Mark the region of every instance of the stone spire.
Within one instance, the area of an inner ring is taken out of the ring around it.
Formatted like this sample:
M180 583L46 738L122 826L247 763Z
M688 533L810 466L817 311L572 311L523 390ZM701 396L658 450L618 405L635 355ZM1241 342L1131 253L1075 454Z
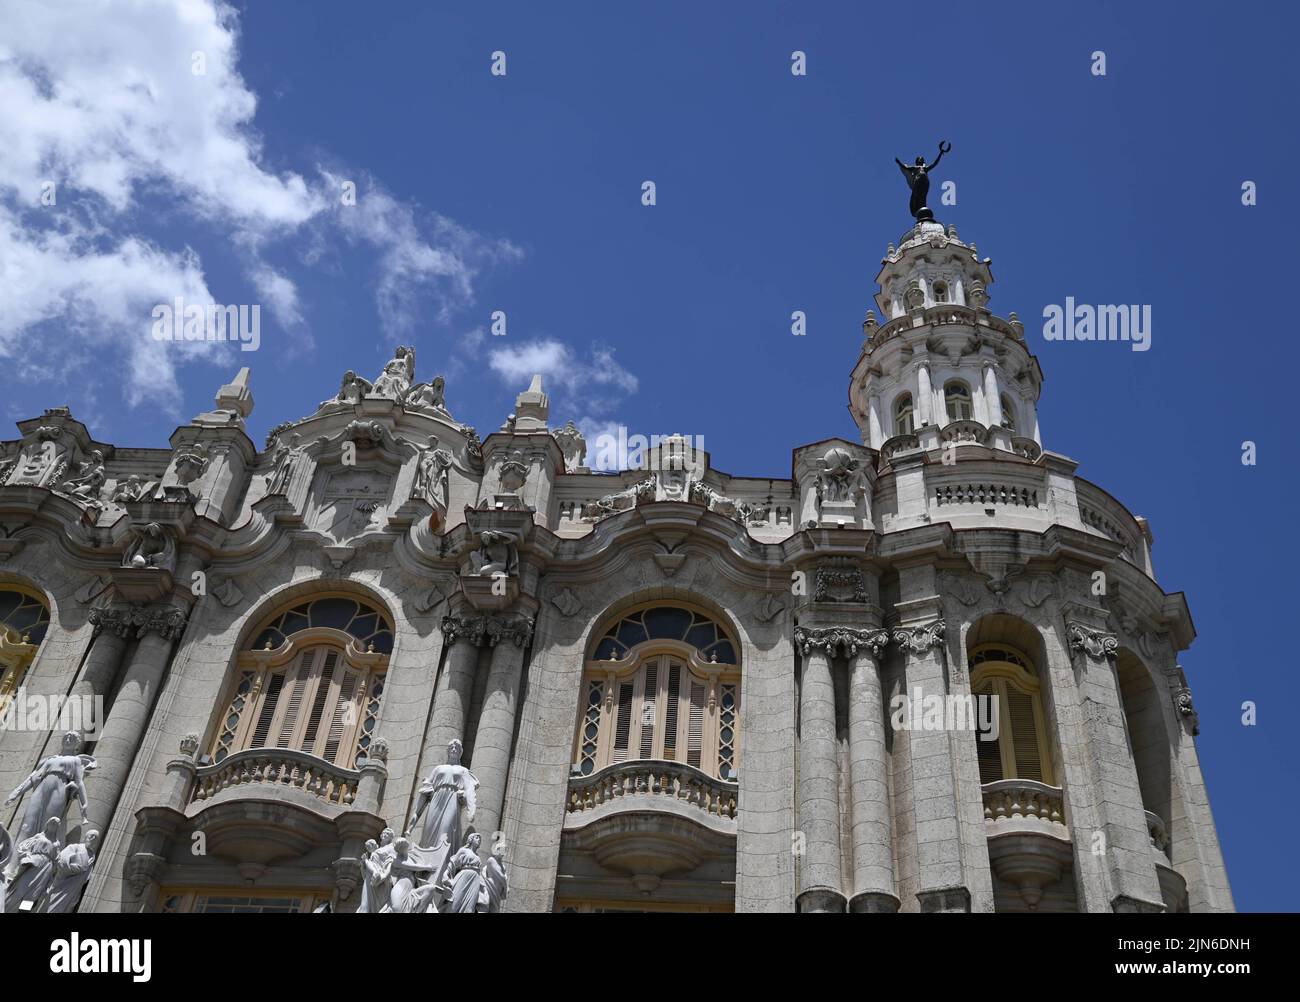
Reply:
M932 450L955 444L969 444L1016 453L1034 460L1041 452L1036 410L1042 379L1041 370L1025 343L1023 327L1012 313L1007 321L988 311L989 289L993 282L989 258L979 258L974 245L959 240L956 227L923 220L912 227L882 260L875 302L884 319L880 323L871 312L863 326L866 339L850 382L850 408L866 445L893 454L910 449Z
M514 430L520 432L547 430L547 420L549 412L549 399L542 389L542 375L534 374L529 388L517 397L515 413Z

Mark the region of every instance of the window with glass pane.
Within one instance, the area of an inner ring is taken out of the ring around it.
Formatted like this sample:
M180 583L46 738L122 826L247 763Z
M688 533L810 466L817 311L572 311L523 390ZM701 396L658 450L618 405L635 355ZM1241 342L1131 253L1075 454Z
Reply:
M972 691L976 696L993 699L996 716L996 740L989 740L995 729L977 733L977 748L981 782L986 783L1004 779L1027 779L1053 784L1054 780L1046 736L1045 721L1036 674L1024 656L1005 647L990 647L975 651L970 660Z
M668 760L682 762L721 779L735 779L738 774L740 681L734 643L712 619L691 610L677 607L655 607L624 616L604 633L587 667L574 746L574 772L587 776L610 765L633 760Z
M1002 425L1014 434L1017 427L1015 410L1010 398L1007 394L1003 394L1000 399L1002 414Z
M913 407L911 394L904 394L896 400L894 407L894 414L893 418L895 435L912 434L914 430Z
M973 419L973 408L970 389L966 384L960 381L954 380L946 384L944 392L948 417L951 421Z

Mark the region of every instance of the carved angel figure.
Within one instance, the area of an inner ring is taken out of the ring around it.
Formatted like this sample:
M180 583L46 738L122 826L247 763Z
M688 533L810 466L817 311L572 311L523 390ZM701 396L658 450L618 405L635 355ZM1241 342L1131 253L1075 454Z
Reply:
M339 405L354 405L360 402L361 398L372 391L372 384L367 380L359 376L352 370L348 370L343 375L339 392L335 397L321 402L319 410L323 410Z
M89 459L79 465L78 475L63 482L58 491L83 501L96 501L106 478L103 453L99 450L93 450Z
M175 561L175 546L169 534L157 523L150 523L137 531L135 538L125 551L123 561L124 567L173 569Z
M124 481L117 483L111 495L111 500L118 504L139 501L145 496L150 482L144 481L139 474L132 474Z
M375 381L371 392L375 395L386 396L400 399L411 386L415 372L415 355L414 348L400 345L396 350L394 358L387 363Z
M410 838L417 824L422 824L415 842L419 848L437 848L441 842L451 846L460 845L462 827L473 819L476 809L476 791L479 783L469 770L460 764L463 747L459 739L453 739L448 745L446 763L435 767L421 784L415 808L407 828L406 836Z
M472 555L471 563L476 574L483 576L498 574L513 575L517 570L517 537L512 533L502 530L485 530L479 534L479 549Z
M399 402L408 409L432 410L446 415L447 411L445 404L445 378L439 374L431 383L417 383L413 385L399 397Z
M82 741L78 732L70 730L64 733L61 743L61 753L44 758L36 768L4 801L4 806L9 806L30 790L32 795L29 801L16 837L20 843L34 835L51 819L57 821L56 834L62 830L70 800L76 796L84 820L87 802L85 788L86 773L97 766L93 756L81 753Z

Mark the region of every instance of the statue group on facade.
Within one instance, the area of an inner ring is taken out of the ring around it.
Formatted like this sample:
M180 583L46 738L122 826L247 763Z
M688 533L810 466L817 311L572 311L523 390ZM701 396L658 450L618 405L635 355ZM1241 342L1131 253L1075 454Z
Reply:
M0 864L4 867L0 883L0 907L6 912L31 911L49 913L72 912L93 868L99 839L98 831L86 825L86 774L97 766L94 757L81 753L82 739L75 730L62 735L60 753L44 758L33 771L3 802L7 807L25 794L31 794L14 839L0 824ZM79 804L84 831L80 842L66 840L67 814L74 798Z
M378 840L368 840L362 864L362 899L357 913L467 913L500 911L509 890L502 848L499 844L485 860L482 854L482 835L468 826L476 811L477 778L461 764L462 745L458 738L449 742L446 763L435 766L419 787L416 803L403 835L397 836L392 828L385 828Z

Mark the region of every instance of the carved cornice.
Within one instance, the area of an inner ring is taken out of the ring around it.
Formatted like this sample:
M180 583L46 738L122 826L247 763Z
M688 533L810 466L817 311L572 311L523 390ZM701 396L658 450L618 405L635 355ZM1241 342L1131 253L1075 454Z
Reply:
M452 645L464 639L474 646L496 646L503 640L509 640L519 647L525 646L531 637L535 621L530 617L520 616L480 616L476 617L454 616L445 616L440 624L447 644Z
M794 642L804 656L814 649L824 650L831 657L838 656L855 657L861 649L869 648L874 657L879 658L890 639L888 632L882 629L870 630L858 630L843 628L811 629L797 627L794 634Z
M897 627L893 630L891 640L906 652L921 654L935 646L940 646L944 642L946 624L942 618L929 624L912 627Z
M1099 631L1078 622L1067 622L1067 634L1069 646L1072 651L1082 651L1092 658L1115 657L1118 652L1118 640L1115 634Z

